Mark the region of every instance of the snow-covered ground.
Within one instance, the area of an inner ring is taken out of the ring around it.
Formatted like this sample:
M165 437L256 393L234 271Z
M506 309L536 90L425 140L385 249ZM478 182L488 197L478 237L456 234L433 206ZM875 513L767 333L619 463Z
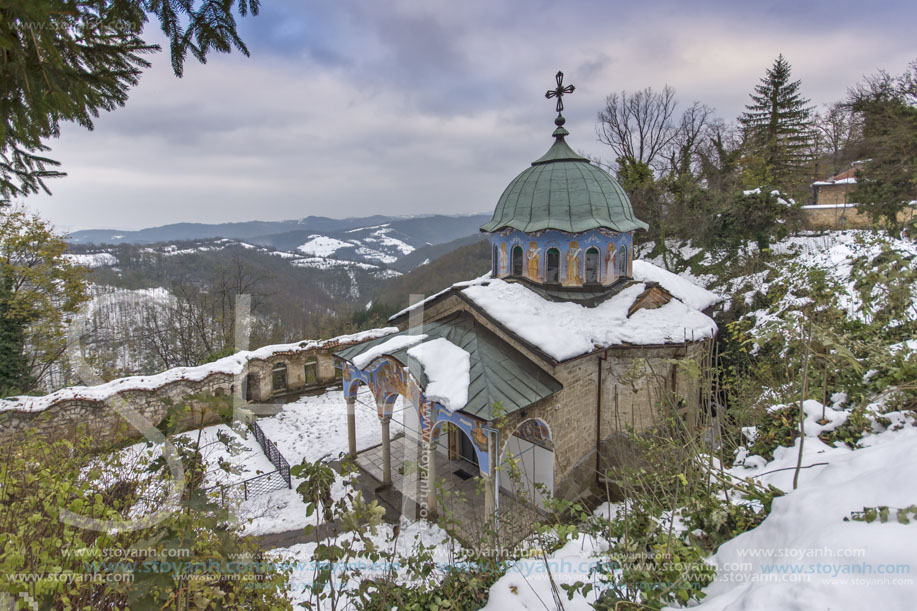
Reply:
M326 458L336 458L348 448L345 398L341 389L331 389L320 395L303 397L292 403L284 405L279 415L257 419L267 438L271 439L291 465ZM309 524L315 525L316 514L307 517L305 505L295 488L303 481L293 476L291 489L285 488L244 500L237 499L236 512L247 535L260 535L304 529ZM273 467L263 454L252 434L244 438L225 425L215 425L202 430L204 443L215 441L219 430L247 449L232 457L221 444L211 444L204 454L210 470L206 485L228 484L273 471ZM417 545L434 546L433 561L445 567L452 556L452 550L444 543L448 538L445 532L433 524L420 521L403 524L396 549L392 524L382 524L372 538L377 546L396 550L403 557L410 556ZM316 543L306 543L271 550L270 555L276 562L287 564L293 569L290 581L294 604L305 601L308 597L302 590L312 582L314 565L312 559ZM357 447L362 449L381 443L381 430L372 395L366 387L361 387L357 397L356 414ZM383 566L366 557L353 561L365 563L361 576L383 576ZM353 490L346 480L338 476L331 493L335 499L340 499ZM395 405L396 416L391 424L391 435L397 435L402 429L398 412L405 407L402 401ZM240 474L229 474L218 468L221 460L243 470ZM189 432L182 435L193 436L197 432ZM340 535L342 540L353 535Z
M826 446L817 436L820 427L807 427L802 463L805 468L801 470L797 490L792 487L799 446L778 448L772 461L757 467L736 466L729 473L740 478L750 477L766 485L774 485L788 494L773 501L772 511L761 525L723 544L710 560L718 571L698 609L709 611L761 609L809 610L814 609L913 609L917 598L917 523L899 524L893 509L917 505L917 472L911 467L917 463L917 428L906 424L896 431L894 425L887 431L865 437L859 449ZM882 506L892 508L888 523L853 520L854 513ZM900 426L907 418L901 413L884 414ZM810 400L807 412L821 410Z
M322 394L303 397L296 401L285 405L278 415L259 418L258 424L292 466L305 460L311 462L321 459L336 459L340 454L348 451L346 401L341 389L331 389ZM223 424L202 428L203 440L210 446L204 457L210 466L210 475L206 485L230 484L275 470L252 435L241 435ZM246 534L258 535L281 532L304 528L310 521L306 516L305 506L295 489L302 480L293 476L292 488L279 490L240 501L237 510ZM361 387L357 394L356 416L357 448L364 449L381 443L381 427L372 395L366 387ZM220 444L209 444L217 438L218 430L247 449L234 457ZM347 490L347 483L339 476L333 492L335 498L342 498ZM390 427L391 436L395 436L402 430L401 419L396 415ZM241 473L235 474L226 473L218 467L221 461L240 469ZM395 411L403 409L403 403L397 403ZM194 431L182 435L196 435Z

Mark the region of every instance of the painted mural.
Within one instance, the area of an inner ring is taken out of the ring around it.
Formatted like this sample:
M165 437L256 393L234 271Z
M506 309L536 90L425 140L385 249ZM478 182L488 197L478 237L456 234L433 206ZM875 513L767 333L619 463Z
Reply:
M392 357L384 356L375 359L362 370L347 361L342 363L343 373L342 378L345 397L354 398L360 383L369 387L375 399L379 418L391 417L397 396L401 395L410 401L417 411L423 442L428 443L439 434L441 427L436 426L444 422L454 424L472 440L477 454L481 474L486 476L489 472L490 462L487 444L487 432L482 421L459 412L452 412L438 403L427 400L418 382L402 364Z
M522 423L513 434L518 437L533 444L549 449L553 451L553 443L551 439L550 431L547 424L541 420L532 418Z
M526 233L511 228L491 235L493 251L498 258L495 266L498 277L507 277L511 272L508 254L518 245L524 252L523 274L527 278L540 284L546 281L547 250L555 247L560 254L557 278L562 286L582 286L585 282L585 253L592 248L598 250L600 261L605 264L599 266L599 282L603 285L610 285L622 276L630 276L630 262L627 254L631 251L632 233L620 233L600 228L581 233L570 233L557 230L548 230Z

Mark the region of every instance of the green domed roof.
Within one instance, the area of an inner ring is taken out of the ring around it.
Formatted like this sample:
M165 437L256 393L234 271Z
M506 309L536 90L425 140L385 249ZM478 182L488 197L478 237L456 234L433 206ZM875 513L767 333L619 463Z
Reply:
M613 177L573 151L565 141L567 130L560 126L554 132L555 142L547 152L513 180L501 195L491 220L481 227L481 231L492 232L511 227L526 232L553 229L576 233L598 228L606 228L620 232L647 229L648 225L635 217L628 196Z

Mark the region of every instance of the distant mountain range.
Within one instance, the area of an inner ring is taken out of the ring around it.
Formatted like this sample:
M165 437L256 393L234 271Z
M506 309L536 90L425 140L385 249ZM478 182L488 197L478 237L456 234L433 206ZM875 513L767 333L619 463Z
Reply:
M410 293L433 294L455 282L479 276L490 268L490 251L486 235L478 229L491 215L450 216L439 215L408 218L377 216L342 220L312 217L300 221L235 223L218 225L180 224L131 232L92 230L73 233L66 256L76 263L93 269L88 279L99 287L136 290L162 290L184 294L224 283L228 279L244 278L258 298L256 309L270 335L261 340L282 343L300 337L318 337L385 323L388 315L405 307Z
M443 243L478 233L480 226L490 218L490 214L458 215L431 215L407 217L376 215L365 217L340 219L312 216L297 220L279 221L255 221L217 224L179 223L133 231L98 229L75 231L67 237L71 244L115 245L126 244L142 245L222 238L242 240L256 245L291 251L308 242L311 236L316 234L331 237L345 242L349 240L371 240L374 229L389 228L384 233L415 248L430 244Z
M295 221L210 224L182 223L135 231L89 230L75 232L68 237L72 259L90 267L117 267L123 253L138 249L149 257L156 254L170 257L220 251L239 246L254 252L275 255L294 267L322 270L361 270L378 279L400 275L456 249L485 239L478 229L491 217L484 214L458 216L438 215L407 217L373 216L360 218L334 219L314 216Z

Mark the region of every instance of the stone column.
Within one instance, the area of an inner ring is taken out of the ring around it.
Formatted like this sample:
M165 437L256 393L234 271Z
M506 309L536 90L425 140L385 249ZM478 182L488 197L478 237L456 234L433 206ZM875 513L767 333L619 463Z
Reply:
M347 406L347 416L348 438L349 455L351 458L355 458L357 454L355 423L355 406L356 396L346 398Z
M488 475L483 475L484 485L484 518L488 523L492 522L495 511L493 478Z
M382 442L383 464L383 485L388 486L392 484L391 469L390 427L391 415L386 415L381 419L382 429Z
M436 512L436 490L435 486L436 478L436 459L437 449L436 451L437 439L431 434L431 439L427 446L427 451L428 455L427 462L427 476L426 480L427 488L427 509L428 515Z
M494 475L496 466L494 463L496 451L493 433L487 430L487 434L488 472L484 476L485 495L484 518L489 524L493 524L496 510L495 503L495 492L494 487L495 479Z

